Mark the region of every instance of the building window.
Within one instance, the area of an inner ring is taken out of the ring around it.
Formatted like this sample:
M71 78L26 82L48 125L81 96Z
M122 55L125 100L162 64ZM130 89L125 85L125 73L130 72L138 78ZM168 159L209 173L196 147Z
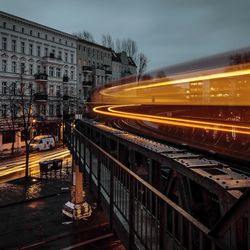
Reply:
M6 95L7 93L7 82L2 82L2 95Z
M65 52L65 62L68 62L68 54L69 53Z
M62 41L61 42L61 37L59 40L60 45Z
M61 90L60 86L56 86L56 96L58 96L58 98L61 94Z
M15 131L3 131L2 134L2 143L4 144L13 143L11 142L15 141Z
M41 105L41 113L42 115L46 115L46 105Z
M32 75L33 75L33 64L30 64L29 67L29 74Z
M2 62L2 70L3 72L7 72L7 61L3 59Z
M11 89L11 93L12 95L16 95L17 94L16 89L16 82L12 82Z
M45 34L45 38L47 41L48 37L47 34Z
M53 43L55 40L55 38L53 36L52 39Z
M21 44L21 53L25 54L25 42L22 41Z
M55 105L51 104L49 106L49 116L53 116L54 114L54 106Z
M16 73L16 69L17 63L14 61L12 61L12 73Z
M74 87L71 87L70 90L70 95L73 96L74 96Z
M71 71L70 79L73 80L74 78L74 71Z
M48 55L48 49L49 48L45 47L44 54L45 57L49 56Z
M56 75L59 79L61 76L61 69L60 68L56 68Z
M12 40L12 51L15 52L16 50L16 40Z
M29 54L32 55L33 53L33 44L29 44Z
M24 33L24 28L22 26L22 30L21 28L22 33Z
M32 37L33 32L34 31L30 30L30 34Z
M3 22L3 27L6 28L6 22Z
M18 107L14 104L12 104L10 108L11 108L11 114L13 117L17 117L18 109Z
M37 33L38 38L40 38L40 32Z
M54 96L54 85L49 85L49 94L50 96Z
M61 115L61 108L60 104L57 104L56 109L56 115L59 116Z
M49 76L52 77L54 76L54 67L50 67L49 70Z
M50 58L55 58L55 49L52 49L50 54Z
M58 51L58 59L62 59L62 51Z
M65 40L65 45L67 45L67 40Z
M74 56L75 55L71 54L71 61L72 65L74 61Z
M2 37L2 48L3 50L7 50L7 38L6 37Z
M67 95L68 95L68 87L65 87L64 90L64 94Z
M6 118L7 116L7 105L6 104L2 104L2 114L1 114L3 118Z
M13 26L13 31L17 30L16 29L16 26L14 24Z
M41 73L41 65L37 65L37 73Z
M36 108L37 115L40 115L40 105L37 105Z
M64 76L68 76L68 70L66 68L64 71Z
M24 74L25 70L25 63L21 63L20 70L21 68L21 74Z
M39 56L40 58L41 54L41 47L39 46L37 46L37 56Z

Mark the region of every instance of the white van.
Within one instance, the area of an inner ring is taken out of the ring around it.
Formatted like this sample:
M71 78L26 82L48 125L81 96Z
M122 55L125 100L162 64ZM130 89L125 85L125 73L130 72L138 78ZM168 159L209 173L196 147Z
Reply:
M39 135L41 136L36 136L32 141L30 145L30 149L33 151L41 151L51 149L55 147L55 142L54 138L50 135Z

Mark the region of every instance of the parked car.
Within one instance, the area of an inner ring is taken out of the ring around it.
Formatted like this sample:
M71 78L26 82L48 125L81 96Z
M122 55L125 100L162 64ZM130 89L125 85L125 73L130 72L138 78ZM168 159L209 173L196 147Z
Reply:
M48 135L39 135L41 136L36 136L32 141L30 145L31 150L34 151L41 151L51 149L55 147L55 141L53 137L54 136Z

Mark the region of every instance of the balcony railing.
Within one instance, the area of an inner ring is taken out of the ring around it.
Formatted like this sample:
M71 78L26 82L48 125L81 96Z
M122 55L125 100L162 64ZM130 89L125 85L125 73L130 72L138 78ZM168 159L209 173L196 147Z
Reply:
M57 60L62 61L62 58L60 56L56 57L54 53L50 53L50 54L43 57L44 60L48 60L52 59L53 60Z
M83 72L92 72L93 71L93 67L91 66L83 66L82 68Z
M105 74L112 75L112 71L110 70L105 70Z
M115 227L118 230L122 229L124 233L123 237L127 240L130 249L136 249L135 245L141 246L140 249L170 249L169 246L173 249L198 249L202 250L209 249L221 249L217 244L214 238L209 235L209 229L207 228L167 197L137 175L127 167L113 157L79 131L73 128L70 124L66 123L64 130L64 141L70 150L80 169L88 177L89 184L97 198L97 202L109 213L110 225ZM131 155L127 156L131 159ZM116 227L119 223L119 227Z
M82 85L89 86L93 86L93 81L84 81L83 80Z
M44 92L36 92L34 95L34 101L47 101L48 99L48 94Z
M63 82L68 82L69 81L69 77L67 76L63 76Z
M70 99L70 96L65 94L64 96L63 94L63 100L65 100L65 101Z
M35 80L40 81L47 81L48 77L48 75L44 73L38 73L34 75L35 79Z

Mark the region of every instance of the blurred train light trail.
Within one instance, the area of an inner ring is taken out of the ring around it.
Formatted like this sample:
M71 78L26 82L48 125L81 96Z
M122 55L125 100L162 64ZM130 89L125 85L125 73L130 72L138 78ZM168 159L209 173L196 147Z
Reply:
M140 104L159 104L188 105L211 105L250 106L250 64L242 64L244 65L230 66L210 70L194 71L184 74L170 75L163 78L156 78L149 80L144 80L140 82L135 81L102 89L95 93L93 100L94 102L116 104L127 104L131 103Z
M207 122L198 120L171 118L160 116L149 115L130 112L120 111L115 109L123 107L127 107L138 106L138 105L129 104L131 105L114 105L112 106L108 105L100 106L93 108L94 112L105 115L123 118L129 119L133 119L137 120L146 121L162 124L168 125L181 126L186 127L203 129L210 130L221 131L226 132L230 132L234 131L234 133L250 135L250 127L246 126L240 126L236 125L219 123ZM105 109L107 110L109 111L105 111Z

